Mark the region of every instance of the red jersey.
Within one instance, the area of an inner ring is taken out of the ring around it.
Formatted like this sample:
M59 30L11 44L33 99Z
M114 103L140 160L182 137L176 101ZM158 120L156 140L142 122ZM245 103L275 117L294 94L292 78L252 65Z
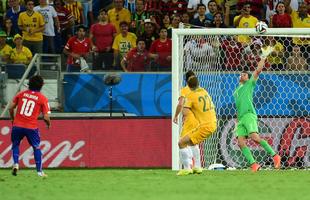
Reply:
M41 112L44 114L50 113L50 108L48 102L48 100L41 92L29 90L26 90L19 93L14 97L13 102L17 104L17 108L14 120L13 125L14 126L25 128L34 129L38 128L38 121L37 119Z
M144 5L144 10L149 14L155 17L157 23L160 23L162 21L161 18L161 13L165 11L166 9L162 7L166 6L163 4L167 4L162 1L158 0L147 0Z
M90 52L91 44L91 42L89 38L85 38L82 40L80 40L76 37L78 36L74 36L70 38L65 46L66 50L67 50L72 53L75 53L80 55L84 55ZM76 64L75 61L72 56L68 56L67 63L68 64L72 65ZM78 63L77 65L79 65Z
M63 7L58 8L60 9L56 9L58 20L59 18L60 28L63 29L64 29L70 21L71 19L72 21L73 16L70 11Z
M167 4L167 10L166 10L169 14L170 16L174 14L182 14L186 12L187 12L187 5L188 3L184 0L179 0L175 3L171 1L168 1Z
M155 10L158 11L159 11L163 8L162 7L163 2L162 1L152 0L147 0L149 1L145 2L144 9L146 11L151 11L151 12Z
M272 23L274 28L291 28L292 26L292 20L290 15L286 13L285 13L282 15L277 14L273 15L272 19Z
M93 24L90 29L90 33L92 33L94 37L95 41L95 46L98 48L99 52L107 51L106 50L107 47L112 47L113 41L113 35L116 34L116 29L114 25L110 23L104 25L97 23L95 24Z
M157 54L159 55L159 57L157 61L160 66L169 66L167 67L171 66L171 61L168 61L167 58L169 56L171 56L172 52L172 43L171 39L167 39L165 42L161 42L160 39L158 39L152 42L150 49L150 53Z
M148 57L148 53L146 50L142 53L139 53L137 50L137 48L133 48L135 49L130 50L124 58L127 62L128 63L127 68L127 70L133 72L133 71L137 71L142 72L140 71L145 71L145 66L148 65L149 61Z

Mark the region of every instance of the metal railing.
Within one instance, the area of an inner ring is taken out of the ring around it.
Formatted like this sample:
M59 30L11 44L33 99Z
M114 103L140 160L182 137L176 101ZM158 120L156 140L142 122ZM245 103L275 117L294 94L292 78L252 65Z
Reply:
M54 72L56 76L53 78L56 78L58 82L59 82L61 70L61 55L57 54L35 54L30 63L27 67L23 75L20 79L16 88L16 91L14 91L14 94L16 94L20 91L22 86L29 75L33 67L35 67L36 68L35 75L40 74L38 75L43 75L42 72L47 71L45 75L45 77L49 73ZM5 117L8 112L8 110L10 105L10 101L9 99L5 107L0 116L0 118L1 118ZM58 85L57 90L58 94L61 94L61 88L60 84L56 84ZM45 70L44 71L43 66L51 66L53 67L49 70ZM55 59L56 57L56 61L54 61ZM52 61L49 60L54 60Z

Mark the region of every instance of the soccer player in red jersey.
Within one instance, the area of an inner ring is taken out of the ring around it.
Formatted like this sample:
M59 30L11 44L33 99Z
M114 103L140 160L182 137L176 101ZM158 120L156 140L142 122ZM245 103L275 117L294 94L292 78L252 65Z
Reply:
M19 146L21 141L25 136L27 139L29 144L33 147L35 163L38 176L44 177L48 176L42 171L42 154L40 148L40 134L38 128L38 121L37 119L41 112L43 113L43 117L48 129L50 128L51 124L49 115L50 111L48 100L40 91L44 83L43 78L37 75L30 78L28 85L30 89L22 91L15 96L10 106L9 111L13 127L11 135L13 160L14 164L13 163L12 175L16 176L19 168L18 162L19 160ZM13 113L16 108L16 114Z

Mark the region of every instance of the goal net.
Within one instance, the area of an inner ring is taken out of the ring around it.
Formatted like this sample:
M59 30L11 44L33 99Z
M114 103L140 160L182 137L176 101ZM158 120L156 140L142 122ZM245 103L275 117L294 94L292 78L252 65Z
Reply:
M258 116L259 135L264 139L282 156L282 165L286 168L304 168L310 166L310 120L309 116L310 108L310 91L309 69L310 59L310 29L270 29L264 34L259 34L253 29L173 29L172 68L172 99L173 113L176 106L181 88L185 86L184 75L189 70L193 70L199 78L200 86L204 87L212 97L216 110L218 120L217 131L200 146L202 165L205 169L214 163L222 164L227 167L244 168L249 167L238 145L235 130L237 121L233 93L239 83L240 72L244 70L252 72L256 69L262 49L272 45L274 50L268 57L263 70L258 79L254 94L254 103ZM172 170L180 170L178 144L179 136L182 126L181 120L178 124L172 124ZM256 160L265 168L272 167L272 160L261 146L249 140L247 144Z

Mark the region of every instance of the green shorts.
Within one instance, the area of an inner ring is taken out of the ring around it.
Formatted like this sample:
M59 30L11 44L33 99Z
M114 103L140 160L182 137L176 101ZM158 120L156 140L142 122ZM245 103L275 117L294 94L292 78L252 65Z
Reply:
M237 125L236 134L238 136L245 136L245 137L250 135L250 134L255 132L258 133L258 126L257 119L257 115L251 113L247 113L239 120Z

